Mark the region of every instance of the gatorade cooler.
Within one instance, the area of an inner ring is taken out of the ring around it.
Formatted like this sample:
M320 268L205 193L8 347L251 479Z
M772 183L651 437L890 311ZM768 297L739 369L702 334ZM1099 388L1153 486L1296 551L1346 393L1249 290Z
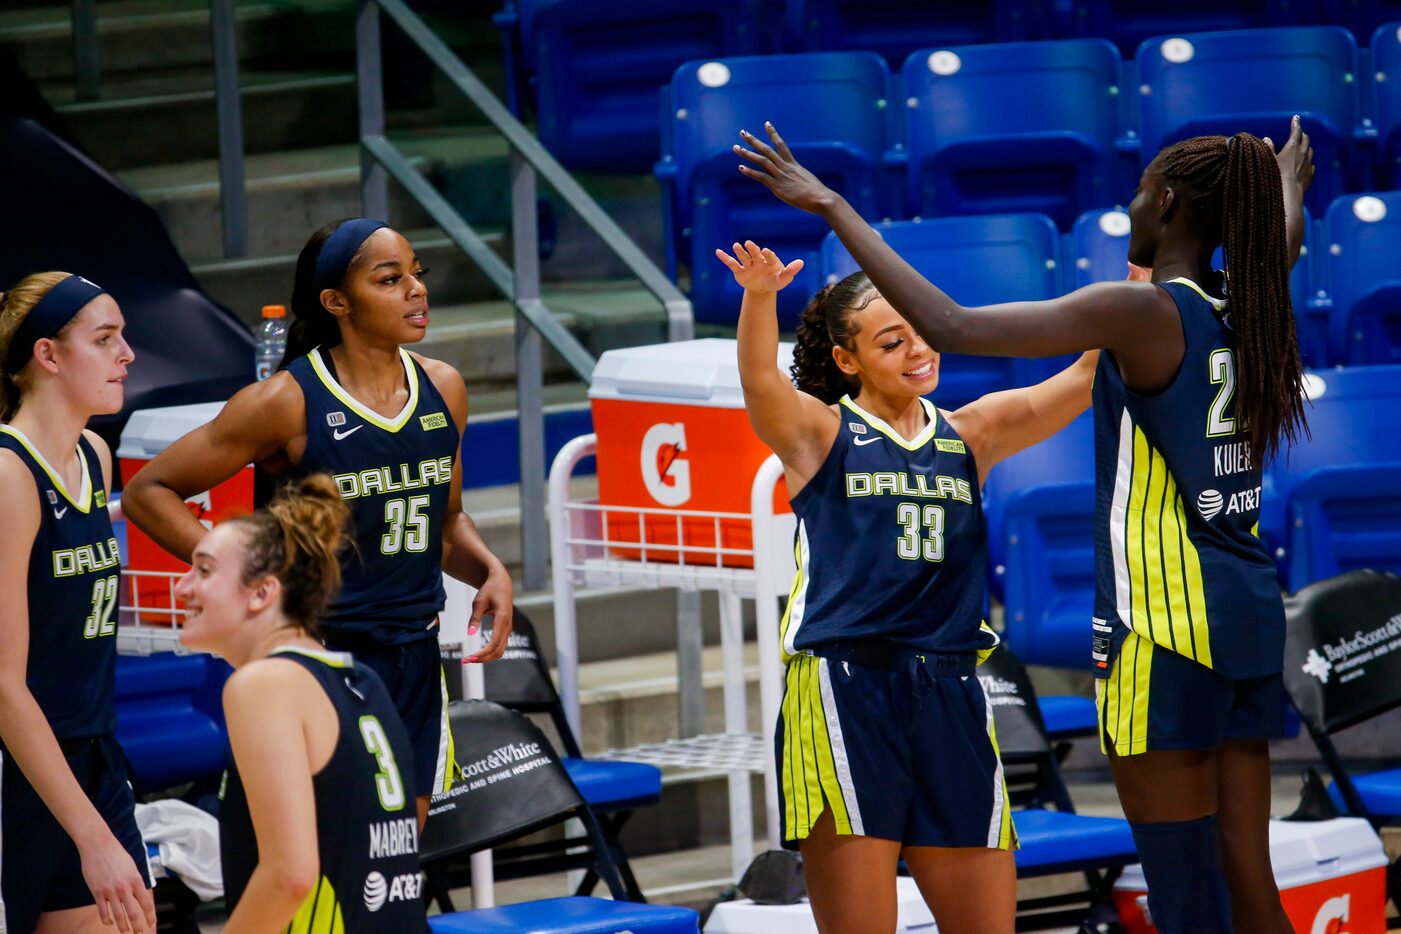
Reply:
M716 904L704 927L704 934L817 934L818 930L809 904L805 901L790 905L763 905L743 899ZM901 876L896 879L897 905L896 934L938 934L938 927L913 878Z
M772 453L754 434L744 410L734 340L705 339L607 351L596 364L589 393L597 441L596 457L600 504L634 508L605 511L607 542L646 546L646 560L695 564L751 567L752 556L719 552L715 549L751 550L751 524L747 518L714 518L713 513L749 514L752 483L757 470ZM781 344L776 365L786 376L792 361L792 344ZM785 485L780 481L774 500L775 513L790 513ZM611 547L613 556L634 559L642 557L642 547ZM638 513L639 506L657 512ZM685 545L707 550L683 550Z
M215 402L142 410L132 413L122 433L117 455L124 485L142 467L183 435L210 422L223 407L223 403ZM213 489L185 501L193 515L208 528L225 519L247 514L253 510L253 470L250 465ZM144 576L138 573L130 575L132 593L138 622L157 625L173 625L173 595L169 578L162 576ZM189 566L168 553L128 521L127 526L128 572L146 572L183 573ZM141 608L149 608L150 612L140 613Z
M1270 821L1271 861L1283 904L1295 931L1301 934L1385 934L1385 890L1387 857L1379 837L1366 820L1355 818L1343 818L1317 822ZM1147 890L1140 865L1127 866L1115 886L1115 900L1121 920L1129 934L1156 932L1145 912Z

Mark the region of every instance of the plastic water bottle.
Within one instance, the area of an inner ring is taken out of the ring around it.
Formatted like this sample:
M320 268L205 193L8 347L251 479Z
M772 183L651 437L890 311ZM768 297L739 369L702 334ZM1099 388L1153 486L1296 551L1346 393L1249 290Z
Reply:
M288 330L285 307L281 305L266 305L261 309L262 321L256 333L255 356L255 376L258 381L266 379L275 373L286 351Z

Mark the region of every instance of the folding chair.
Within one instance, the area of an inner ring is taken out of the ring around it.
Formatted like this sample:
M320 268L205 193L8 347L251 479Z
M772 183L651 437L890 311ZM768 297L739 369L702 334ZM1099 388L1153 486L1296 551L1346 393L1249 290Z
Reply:
M1020 845L1016 855L1018 878L1083 872L1087 887L1082 891L1019 901L1018 930L1037 930L1079 924L1095 914L1113 918L1112 899L1113 884L1124 867L1137 861L1136 849L1127 820L1077 814L1058 768L1033 687L1024 667L1014 654L1004 647L993 653L977 672L993 712L1001 760L1014 810L1012 815Z
M644 900L618 836L636 808L659 803L661 795L661 772L657 767L642 763L585 759L564 713L531 620L517 608L513 614L513 629L505 656L483 668L485 699L515 711L548 715L565 754L559 761L597 818L631 902ZM575 893L579 895L590 895L599 880L597 874L588 870ZM449 698L460 699L460 685L455 677L449 680ZM558 844L561 852L577 844L567 838ZM490 638L489 628L483 631L484 638Z
M572 897L443 915L430 920L432 931L460 934L512 931L557 932L561 934L609 934L626 929L635 932L697 932L698 916L690 909L644 905L626 901L626 890L601 827L563 768L541 730L522 714L483 700L451 702L449 710L459 785L434 799L420 843L421 860L430 891L442 909L452 910L447 890L455 881L455 863L459 858L484 849L493 849L500 878L516 877L524 864L532 873L591 867L607 886L614 900ZM585 828L587 852L560 856L528 844L507 848L501 845L570 819L578 819Z

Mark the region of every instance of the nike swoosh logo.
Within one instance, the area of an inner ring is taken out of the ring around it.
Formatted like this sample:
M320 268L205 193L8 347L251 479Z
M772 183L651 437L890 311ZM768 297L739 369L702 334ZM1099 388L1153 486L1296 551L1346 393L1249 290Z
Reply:
M859 437L853 438L853 443L859 446L874 443L881 440L881 436L877 435L863 438Z
M54 509L54 517L57 519L61 519L65 515L68 510L67 505L61 509Z
M357 431L364 427L363 423L343 432L339 429L333 430L333 438L338 441L350 436Z

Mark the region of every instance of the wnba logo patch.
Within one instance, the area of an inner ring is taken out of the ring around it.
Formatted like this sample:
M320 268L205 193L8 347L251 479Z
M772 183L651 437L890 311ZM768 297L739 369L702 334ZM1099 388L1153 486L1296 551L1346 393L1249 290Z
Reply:
M1213 489L1209 489L1202 492L1197 498L1196 504L1199 512L1204 519L1209 521L1221 512L1224 502L1222 494L1218 491Z

